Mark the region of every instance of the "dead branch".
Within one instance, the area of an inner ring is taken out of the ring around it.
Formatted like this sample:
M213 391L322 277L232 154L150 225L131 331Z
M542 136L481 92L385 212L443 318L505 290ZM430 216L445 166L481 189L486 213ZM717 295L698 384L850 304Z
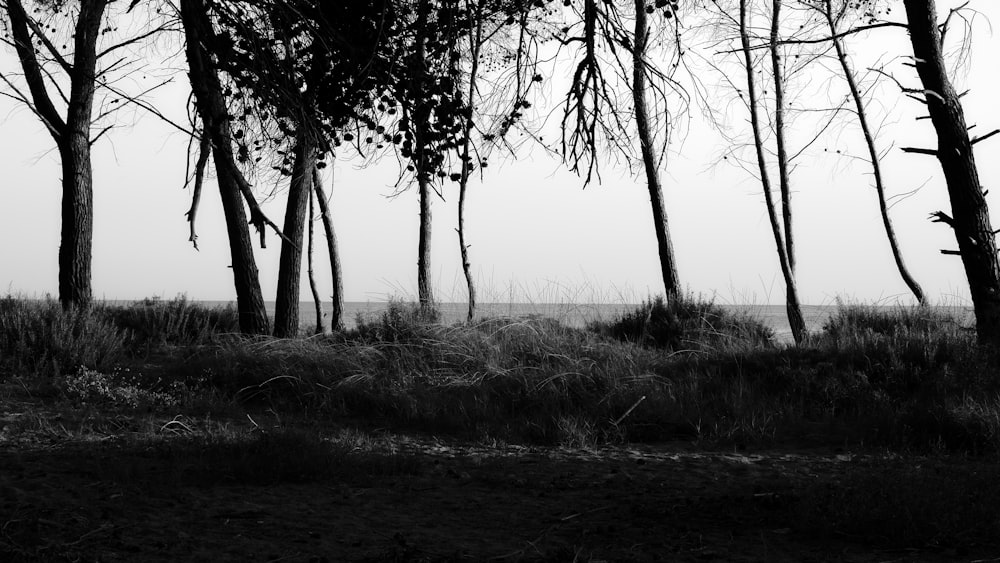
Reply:
M933 149L929 149L913 147L901 147L901 150L906 153L921 154L931 156L938 156L938 151Z
M995 129L989 133L979 137L975 137L971 140L971 144L974 145L989 138L998 134L1000 134L1000 129Z
M190 232L189 241L192 243L195 250L200 250L197 243L196 224L196 218L201 196L205 172L211 151L211 145L209 134L204 130L200 136L199 151L199 156L196 165L191 207L186 214L189 225Z

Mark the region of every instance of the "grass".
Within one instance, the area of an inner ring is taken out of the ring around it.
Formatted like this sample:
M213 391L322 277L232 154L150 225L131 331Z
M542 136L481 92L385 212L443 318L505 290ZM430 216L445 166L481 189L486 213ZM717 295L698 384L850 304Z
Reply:
M766 348L774 346L774 333L770 328L750 315L730 312L712 302L689 296L666 300L660 296L648 299L634 310L626 312L614 321L590 323L588 329L616 339L674 351L685 350L715 350L732 348L759 347Z
M344 333L296 339L246 338L235 334L235 315L231 309L206 309L181 299L66 311L53 302L32 302L8 297L0 302L0 371L53 395L70 407L110 411L169 410L191 414L252 409L326 416L372 426L453 435L468 439L585 446L606 443L684 440L719 446L765 446L786 443L832 444L985 454L1000 451L1000 389L995 358L977 348L970 332L936 310L843 305L802 347L781 346L763 323L691 297L670 301L652 299L614 321L577 330L545 318L496 318L445 327L429 310L394 302L381 314L358 319L357 329Z

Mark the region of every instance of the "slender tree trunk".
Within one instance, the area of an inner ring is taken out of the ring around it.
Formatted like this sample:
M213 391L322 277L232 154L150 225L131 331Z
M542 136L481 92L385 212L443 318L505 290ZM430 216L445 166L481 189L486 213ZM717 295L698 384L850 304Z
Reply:
M431 244L432 224L430 180L422 177L418 181L419 197L419 227L418 250L418 298L421 308L433 308L434 300L431 278Z
M476 95L480 53L482 42L482 18L481 3L477 1L475 11L469 6L470 2L466 1L467 13L475 13L475 17L470 20L469 36L471 55L471 65L468 81L468 113L464 121L462 156L462 170L459 187L460 191L458 207L458 223L457 227L463 271L467 286L468 297L467 322L470 323L474 320L476 304L476 292L468 252L469 246L466 242L465 233L465 205L468 185L472 162L470 152L472 124L472 111Z
M915 64L926 95L926 104L939 141L936 154L944 173L952 207L952 218L941 212L935 214L939 221L945 222L953 228L967 277L976 318L977 332L979 342L1000 347L1000 267L998 263L995 239L973 152L974 141L970 140L963 110L959 96L948 77L944 62L934 0L904 0Z
M824 10L837 56L853 99L871 162L880 211L884 228L897 269L904 282L920 304L926 304L926 298L921 287L912 276L904 262L889 215L879 154L867 118L865 105L840 37L833 11L831 0L825 0Z
M792 224L790 176L785 138L784 85L779 41L780 15L783 0L773 0L769 49L772 67L775 98L775 132L779 178L779 187L781 195L784 236L788 264L791 271L795 271L795 259Z
M740 0L740 30L741 42L747 79L747 93L757 159L768 215L778 254L781 269L786 285L786 309L790 327L796 344L801 343L805 336L805 325L798 299L794 276L787 254L771 189L764 152L763 139L758 114L758 107L753 62L748 32L747 11L747 0Z
M214 163L227 227L241 333L250 334L268 334L269 324L261 289L241 193L241 182L245 183L236 165L231 144L231 132L228 120L228 111L218 75L204 44L214 41L214 33L204 0L180 0L181 13L186 39L186 54L189 66L189 74L198 111L204 124L204 129L212 141Z
M315 278L313 265L314 245L314 193L310 191L309 196L308 229L307 271L309 284L315 307L316 321L316 325L315 334L323 334L325 330L322 313L322 301L319 294Z
M292 174L289 190L284 224L282 229L285 236L282 240L279 264L276 301L274 336L281 338L295 337L299 331L300 288L305 220L317 156L311 134L305 126L300 126L296 141Z
M70 81L69 94L65 121L60 116L49 96L44 73L35 53L35 44L29 31L29 19L20 0L12 0L6 3L11 35L34 105L34 110L52 135L60 154L62 178L61 237L58 259L59 300L64 307L88 306L92 300L93 186L90 138L94 96L96 87L97 47L107 0L81 0L74 30L74 46L72 66L67 69Z
M344 308L342 272L338 249L337 239L328 202L322 187L322 181L318 169L314 168L313 177L313 186L321 214L326 235L328 253L331 267L332 285L332 291L331 330L340 331L344 330L343 319L343 312Z
M418 184L419 213L418 260L418 300L421 308L433 308L434 300L431 279L431 229L432 225L431 204L431 172L427 170L426 139L425 131L430 125L430 109L420 104L414 110L413 124L416 164L415 170ZM417 30L415 59L418 65L424 65L426 45L426 32L430 8L428 0L420 0L417 10ZM414 83L415 88L426 88L426 69L420 68Z
M467 286L468 297L467 318L467 322L471 323L474 319L476 304L476 294L474 282L472 274L468 251L469 246L466 242L465 233L465 204L468 181L468 170L469 162L466 160L463 164L463 171L460 186L458 217L458 224L457 229L459 238L460 252L463 271ZM468 137L465 141L466 144L465 155L468 156Z
M645 56L648 42L648 21L645 9L646 0L635 0L635 44L632 51L633 67L633 81L632 90L639 140L651 203L655 233L665 294L668 300L679 296L680 287L668 222L657 164L658 158L655 152L655 141L652 133L647 99L646 70Z

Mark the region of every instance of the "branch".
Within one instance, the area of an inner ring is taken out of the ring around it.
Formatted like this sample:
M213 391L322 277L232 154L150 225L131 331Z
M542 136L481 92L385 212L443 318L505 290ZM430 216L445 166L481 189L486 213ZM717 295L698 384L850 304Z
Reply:
M194 185L192 196L192 203L189 211L185 214L190 226L190 232L189 241L192 243L195 250L200 250L197 243L196 224L196 218L201 196L204 177L206 168L211 150L211 144L208 133L203 130L200 141L199 155L196 167Z
M906 24L895 22L880 22L882 23L868 25L849 29L827 37L811 39L798 39L800 40L789 39L777 41L775 45L800 45L815 44L829 42L854 34L879 28L890 27L899 27L905 29L909 29ZM718 52L715 54L732 54L742 52L742 48L737 48ZM748 47L750 51L770 48L770 43Z
M169 29L166 24L154 28L150 31L109 47L97 54L98 59L116 50L138 42L144 39L160 32Z
M101 137L113 128L115 126L111 125L101 130L100 132L89 141L89 146L93 146L99 139Z
M26 17L26 23L42 42L53 58L68 75L72 76L73 72L73 65L68 62L65 59L39 27L36 21L30 17Z
M932 213L931 213L929 217L932 222L939 223L943 223L954 229L955 227L954 220L947 214L942 211L937 211Z
M974 145L977 143L985 140L1000 133L1000 129L996 129L980 137L975 137L971 140L971 144Z
M98 84L123 99L128 103L132 103L157 117L161 120L189 136L196 136L194 132L178 124L166 116L156 108L150 104L138 98L173 81L173 78L170 78L140 93L136 96L132 96L114 87L109 83L102 79Z
M911 153L927 155L932 156L938 156L937 150L931 149L920 148L912 147L901 147L901 150L906 153Z
M957 250L952 250L942 249L941 248L940 253L944 255L961 256L961 252Z
M56 109L49 96L38 60L35 55L27 25L28 17L20 0L8 0L7 5L7 10L16 51L35 107L34 111L40 116L54 138L60 143L66 126L64 121Z

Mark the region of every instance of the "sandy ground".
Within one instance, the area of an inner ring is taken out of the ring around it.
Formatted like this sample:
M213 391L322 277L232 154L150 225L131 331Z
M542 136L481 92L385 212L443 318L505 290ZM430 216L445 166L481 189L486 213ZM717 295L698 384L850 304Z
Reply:
M835 480L867 463L864 457L827 450L742 453L698 452L683 444L593 449L486 447L408 436L391 436L392 454L413 461L411 470L399 475L260 486L227 484L199 485L171 479L142 449L109 449L106 442L62 440L50 434L42 439L0 440L0 561L672 561L975 561L1000 555L989 547L920 546L904 549L881 549L845 536L802 530L795 507L802 487ZM131 457L127 479L107 473L108 455Z

